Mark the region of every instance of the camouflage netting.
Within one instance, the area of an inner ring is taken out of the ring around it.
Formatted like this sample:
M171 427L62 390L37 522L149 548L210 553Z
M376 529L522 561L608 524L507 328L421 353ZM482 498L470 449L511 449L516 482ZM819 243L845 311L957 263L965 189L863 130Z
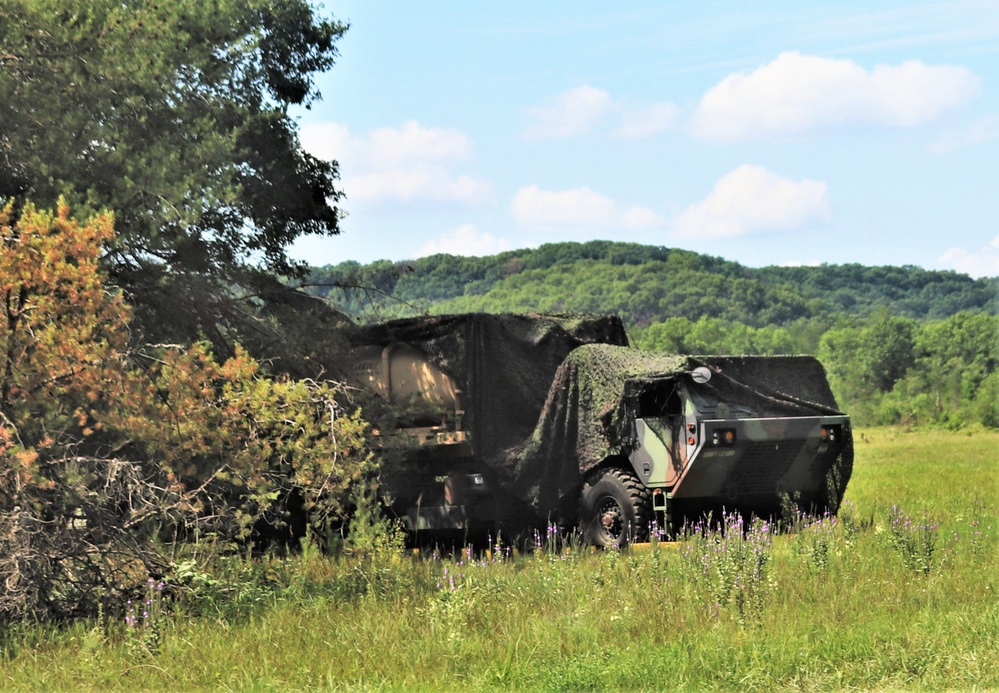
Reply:
M561 518L573 517L583 475L625 444L627 414L623 399L625 382L635 378L672 379L689 368L687 357L645 353L626 348L603 345L590 345L575 350L559 368L552 382L543 410L533 434L521 445L507 452L506 457L493 463L507 471L516 495L529 503L538 515L543 517L553 511Z
M741 404L760 416L808 416L839 413L821 364L812 357L678 356L641 352L627 347L627 338L620 319L612 316L520 315L463 314L398 320L353 330L350 340L355 347L404 343L415 347L452 379L463 393L464 429L471 432L477 469L489 475L496 488L512 492L516 512L536 515L526 523L554 515L569 522L575 517L578 494L586 474L612 456L626 456L635 445L633 419L645 407L665 406L680 376L701 365L712 369L711 381L695 387L723 402ZM832 495L837 505L852 467L852 454L848 463L836 468L841 481Z
M416 347L454 381L462 392L465 415L464 428L470 432L479 463L486 463L498 453L520 443L534 430L556 371L569 352L584 344L599 343L627 345L627 337L622 323L617 316L514 314L462 314L397 320L358 329L351 340L357 346L405 343Z
M594 344L574 350L555 374L542 414L532 435L525 442L490 462L495 467L505 469L517 496L529 503L540 517L554 513L560 519L573 519L579 490L586 474L613 455L627 455L633 447L633 418L650 401L662 404L668 401L678 377L698 366L708 366L713 374L709 383L697 386L722 402L736 402L749 407L760 416L804 416L839 413L821 364L812 357L780 357L675 356L642 352L622 347Z

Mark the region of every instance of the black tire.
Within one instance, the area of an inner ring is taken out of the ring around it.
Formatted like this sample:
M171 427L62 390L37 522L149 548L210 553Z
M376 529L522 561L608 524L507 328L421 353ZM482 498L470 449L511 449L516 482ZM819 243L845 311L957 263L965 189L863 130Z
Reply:
M597 471L584 485L580 499L579 514L580 527L585 543L605 548L622 547L633 541L637 542L646 541L653 516L650 492L633 473L617 468L607 468Z

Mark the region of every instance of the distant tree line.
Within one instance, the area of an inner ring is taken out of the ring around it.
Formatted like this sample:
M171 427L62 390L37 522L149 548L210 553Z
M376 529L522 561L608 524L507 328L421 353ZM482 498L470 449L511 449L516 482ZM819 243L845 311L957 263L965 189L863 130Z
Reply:
M346 312L363 320L390 318L420 311L435 313L474 311L497 312L516 310L617 313L630 327L641 328L669 318L716 318L754 326L787 325L801 319L821 319L830 324L845 316L866 317L885 307L895 316L919 319L944 318L961 311L996 313L999 309L996 279L976 279L951 271L930 271L914 267L865 267L860 265L748 268L737 263L684 250L605 241L585 243L559 243L483 257L437 255L402 264L383 261L362 265L354 261L313 269L305 281L317 295L333 295Z
M918 426L931 425L963 426L972 422L999 429L999 316L964 311L943 319L922 321L892 316L883 308L868 318L846 318L827 328L819 321L799 320L787 326L753 327L705 316L695 321L673 317L637 332L636 347L673 353L781 354L802 353L817 355L826 367L834 392L842 407L861 424Z
M826 366L839 403L862 424L939 425L961 426L973 423L999 428L999 376L995 375L999 349L999 282L996 278L975 279L952 271L930 271L915 267L865 267L860 265L748 268L734 262L682 250L603 241L583 243L559 243L487 257L434 256L403 264L383 261L365 265L353 262L313 269L306 282L310 291L331 298L344 312L364 322L422 313L485 312L581 312L618 314L624 320L637 347L674 353L782 354L816 354Z

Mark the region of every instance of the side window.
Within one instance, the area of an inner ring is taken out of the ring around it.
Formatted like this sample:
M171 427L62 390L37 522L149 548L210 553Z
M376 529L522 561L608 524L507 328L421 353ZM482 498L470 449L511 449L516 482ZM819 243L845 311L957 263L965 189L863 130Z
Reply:
M638 416L642 418L675 417L681 411L681 400L674 381L661 381L643 389L638 399Z

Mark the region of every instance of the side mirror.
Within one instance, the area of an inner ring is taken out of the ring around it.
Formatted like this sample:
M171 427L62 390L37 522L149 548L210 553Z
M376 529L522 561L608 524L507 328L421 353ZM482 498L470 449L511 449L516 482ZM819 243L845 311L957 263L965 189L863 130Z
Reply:
M708 382L711 378L712 374L709 368L701 366L694 369L688 373L693 381L698 384L703 384Z

